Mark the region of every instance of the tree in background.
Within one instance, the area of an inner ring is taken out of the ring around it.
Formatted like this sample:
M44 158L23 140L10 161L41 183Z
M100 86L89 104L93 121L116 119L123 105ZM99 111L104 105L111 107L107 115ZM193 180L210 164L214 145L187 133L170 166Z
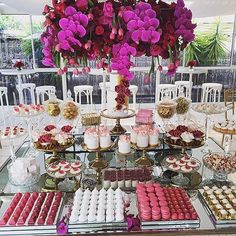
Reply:
M227 55L229 54L229 50L226 45L229 41L228 37L228 33L231 28L232 27L224 23L219 19L217 21L212 24L209 24L205 32L198 32L197 31L196 36L194 41L188 45L185 51L185 65L187 65L188 61L195 60L197 61L198 65L205 66L213 65L217 65L219 64L221 60L226 59Z

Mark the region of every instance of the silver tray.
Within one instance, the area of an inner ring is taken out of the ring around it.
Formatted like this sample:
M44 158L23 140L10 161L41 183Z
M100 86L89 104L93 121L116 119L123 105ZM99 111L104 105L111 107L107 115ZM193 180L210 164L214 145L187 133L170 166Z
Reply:
M59 209L55 218L55 221L53 225L36 225L10 226L0 226L0 235L5 235L3 236L12 235L34 235L41 234L39 235L46 234L56 234L57 232L57 228L56 224L60 218L62 210L64 203L64 196L63 194L61 202L59 206ZM8 207L10 203L14 196L14 194L7 194L0 196L0 218L1 218Z
M87 222L83 223L69 223L68 227L68 231L69 233L84 232L93 232L93 234L96 230L96 232L101 231L101 232L108 231L116 231L120 230L123 231L127 229L127 223L125 222L115 222L105 223L107 222L99 223L90 223Z
M178 220L160 221L141 221L141 225L142 229L160 229L158 230L165 229L184 229L199 228L200 226L200 220L198 219L194 220Z
M221 220L217 219L212 211L205 200L204 196L202 194L203 190L202 189L197 191L200 193L198 194L201 202L203 205L203 206L212 222L216 228L221 228L236 227L236 220Z

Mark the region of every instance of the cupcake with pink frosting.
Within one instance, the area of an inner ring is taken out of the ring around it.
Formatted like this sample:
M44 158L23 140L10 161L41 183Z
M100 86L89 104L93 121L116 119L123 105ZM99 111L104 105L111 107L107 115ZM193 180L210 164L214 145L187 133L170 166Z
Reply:
M137 126L133 126L135 127L131 127L131 137L130 135L131 139L131 143L136 144L137 142L137 136L139 129L139 127Z
M149 141L148 130L146 129L140 129L137 136L137 146L140 148L144 148L148 147L149 143Z
M130 136L126 135L120 135L119 137L118 146L118 150L120 153L127 154L131 152L131 145L130 145L131 143L130 138L131 140Z
M159 136L160 132L158 128L152 128L154 129L150 129L148 132L149 138L149 146L157 146L159 143Z

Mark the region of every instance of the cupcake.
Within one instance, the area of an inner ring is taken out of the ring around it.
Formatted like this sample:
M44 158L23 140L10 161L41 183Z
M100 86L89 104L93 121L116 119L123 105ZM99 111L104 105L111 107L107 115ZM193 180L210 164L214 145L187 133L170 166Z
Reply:
M137 143L137 139L138 129L139 131L138 127L134 126L136 127L131 127L131 136L130 134L131 139L131 143L136 144Z
M191 146L192 142L194 139L194 137L192 133L185 131L187 132L183 132L181 135L181 137L184 143L184 145L189 146Z
M148 132L147 130L139 130L137 137L137 146L140 148L144 148L148 147L149 143L149 139Z
M104 131L100 131L99 134L99 139L100 147L103 148L107 148L111 146L111 137L108 130L102 130Z
M130 140L130 136L126 135L120 135L118 143L118 150L120 153L127 154L131 152Z
M193 145L197 146L201 145L202 142L204 137L204 133L202 131L198 130L194 130L192 133L194 137L194 144Z
M149 146L157 146L159 143L159 136L160 132L159 129L155 128L153 129L152 129L148 131L149 139Z
M171 144L178 144L178 142L180 138L181 132L175 129L170 131L169 131L167 135L168 138L169 136L169 140Z

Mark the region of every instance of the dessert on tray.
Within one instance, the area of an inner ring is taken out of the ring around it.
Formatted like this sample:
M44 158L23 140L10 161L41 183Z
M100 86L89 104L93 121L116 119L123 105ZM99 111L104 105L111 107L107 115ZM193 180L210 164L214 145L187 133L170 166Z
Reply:
M125 194L119 187L115 191L110 188L106 191L103 187L99 192L95 187L92 192L88 188L84 191L80 189L77 190L74 196L73 206L70 218L70 224L81 223L98 223L119 222L124 222L125 200Z
M208 115L213 114L218 114L226 111L225 105L224 104L214 103L197 103L199 104L195 104L192 106L193 110L197 111L198 112L208 114Z
M106 189L110 188L115 189L118 187L122 189L125 188L135 188L138 183L151 183L152 181L152 171L146 168L137 168L133 169L119 169L121 170L113 169L109 169L104 171L104 176L103 187Z
M230 134L236 134L236 121L232 120L227 120L223 122L218 122L214 124L213 129L221 133Z
M184 173L188 173L190 172L197 171L198 170L200 166L200 162L193 158L187 155L184 155L183 157L179 159L174 156L169 156L165 158L163 162L164 166L173 171L180 171Z
M89 127L85 130L84 139L84 143L89 150L95 150L99 148L104 149L106 149L110 147L112 143L110 133L108 129L105 125L101 125L97 127Z
M86 126L93 125L99 125L101 122L101 118L100 114L94 113L84 113L86 114L81 114L81 121L82 125Z
M225 186L219 188L216 186L209 187L204 185L203 189L199 190L205 202L212 212L216 220L226 220L230 221L232 220L236 220L236 187L234 186L229 187Z
M43 192L39 193L35 192L31 193L27 192L23 194L21 193L16 193L8 207L5 211L3 215L0 220L0 227L5 226L14 226L45 225L52 225L56 224L57 216L61 205L62 199L62 194L59 192L53 192L47 193Z
M138 184L136 188L137 199L139 214L141 221L174 221L183 220L187 222L191 220L197 220L198 216L187 194L184 189L180 188L172 187L161 187L159 183L153 184Z
M157 146L159 143L159 138L160 130L157 128L151 125L137 125L133 127L131 127L131 143L136 145L136 146L140 148L144 148L148 147Z
M222 153L209 153L211 154L207 154L203 159L203 162L209 169L217 172L228 173L232 173L236 171L236 162L235 158L232 157L224 154Z
M169 144L181 146L186 147L191 147L191 146L195 147L200 146L203 144L204 140L204 133L195 125L180 125L174 126L176 125L172 125L168 127L166 127L166 140L168 143Z
M67 120L71 120L75 119L78 115L79 113L79 109L76 104L72 101L68 101L64 106L62 110L63 117Z
M12 138L16 138L26 134L26 130L23 128L16 126L12 126L14 127L7 127L4 129L0 129L0 137L1 139Z
M49 150L60 149L67 146L72 144L73 142L73 138L71 134L73 127L69 125L64 125L63 127L59 128L53 125L47 125L44 129L44 130L38 133L36 133L33 135L34 140L34 144L36 148L41 149Z
M59 106L60 102L55 99L56 100L51 100L47 101L47 106L46 104L47 110L47 112L49 116L55 117L60 115L61 110Z
M28 105L22 104L17 105L19 106L14 106L13 108L13 112L15 115L22 116L31 116L35 115L40 114L43 112L44 112L44 106L39 104L36 105L32 104Z
M188 99L184 97L180 97L175 100L177 104L176 109L176 113L179 114L186 114L188 112L191 101L191 100Z
M69 161L64 160L60 160L60 161L53 162L53 163L48 165L47 168L47 173L51 176L55 178L67 178L75 176L81 173L82 169L82 162L81 162L78 160L67 160Z

